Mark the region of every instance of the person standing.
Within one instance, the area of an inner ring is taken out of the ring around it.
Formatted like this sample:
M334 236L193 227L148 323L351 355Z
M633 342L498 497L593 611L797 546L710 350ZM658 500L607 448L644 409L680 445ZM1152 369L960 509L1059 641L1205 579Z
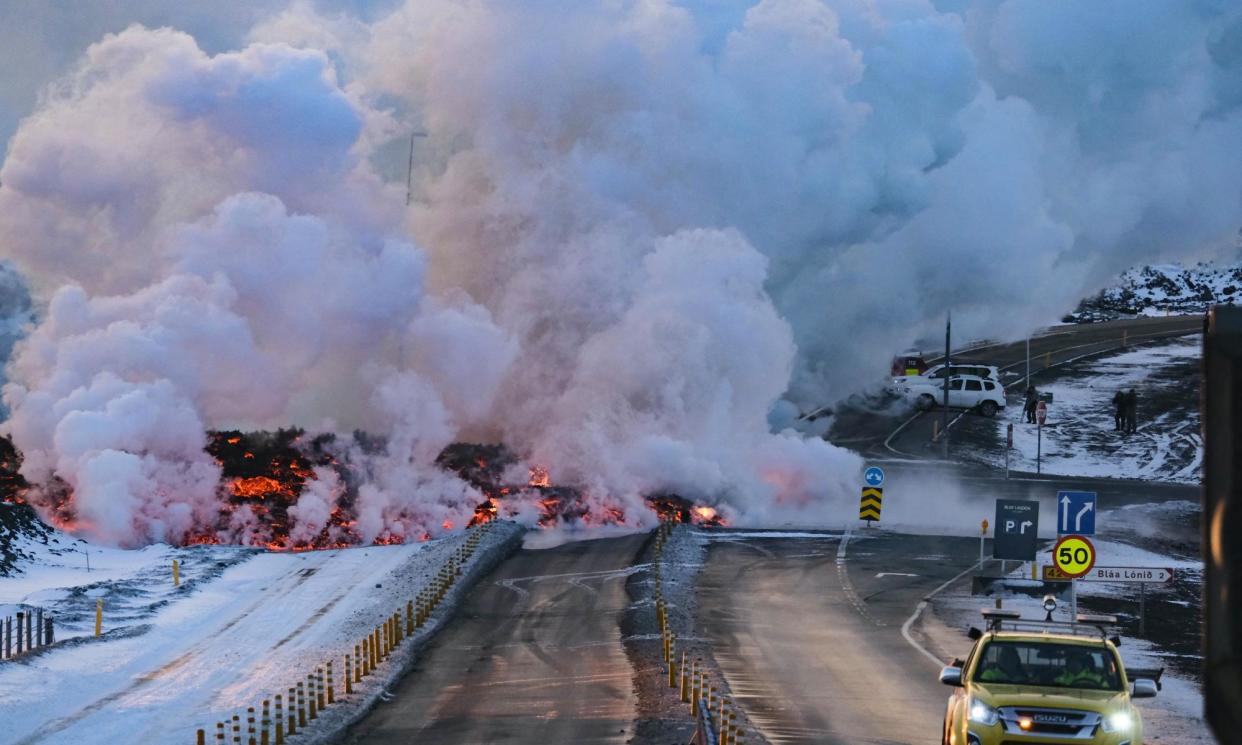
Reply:
M1124 431L1126 424L1126 397L1124 391L1119 389L1115 394L1112 400L1115 416L1115 427L1114 431Z
M1036 423L1036 411L1038 400L1038 395L1034 385L1028 385L1025 395L1025 402L1024 411L1026 423Z
M1125 429L1126 433L1134 433L1137 429L1137 397L1135 389L1131 388L1124 396L1125 420Z

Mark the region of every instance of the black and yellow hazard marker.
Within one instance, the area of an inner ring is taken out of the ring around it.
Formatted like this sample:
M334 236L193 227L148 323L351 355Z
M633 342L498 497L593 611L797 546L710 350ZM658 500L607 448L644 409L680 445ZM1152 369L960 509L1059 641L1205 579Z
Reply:
M869 521L879 521L881 516L883 493L882 487L863 487L860 504L859 519Z

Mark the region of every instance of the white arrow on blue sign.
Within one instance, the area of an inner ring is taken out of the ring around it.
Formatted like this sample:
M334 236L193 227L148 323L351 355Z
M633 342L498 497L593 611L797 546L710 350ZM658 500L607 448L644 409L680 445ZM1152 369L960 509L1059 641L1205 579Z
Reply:
M882 469L875 466L867 468L864 473L864 479L868 486L875 487L881 486L884 480L884 473Z
M1059 491L1057 497L1058 534L1062 535L1071 534L1090 536L1095 534L1095 521L1097 501L1097 493L1091 492Z

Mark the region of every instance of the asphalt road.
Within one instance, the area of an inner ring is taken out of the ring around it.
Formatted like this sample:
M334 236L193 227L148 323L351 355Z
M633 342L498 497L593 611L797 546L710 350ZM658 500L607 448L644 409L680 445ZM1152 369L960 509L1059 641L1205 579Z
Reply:
M700 624L735 698L769 742L856 745L909 745L938 743L947 691L937 680L938 667L902 637L902 626L924 595L973 564L978 551L975 539L881 534L875 537L850 539L844 556L840 556L841 539L770 539L713 542L699 584Z
M552 550L520 550L474 588L453 620L434 638L416 666L391 693L394 699L381 705L350 731L343 742L371 745L407 745L411 743L529 743L539 745L566 743L624 743L629 739L636 716L631 667L620 641L619 616L628 603L624 585L646 534L565 544Z

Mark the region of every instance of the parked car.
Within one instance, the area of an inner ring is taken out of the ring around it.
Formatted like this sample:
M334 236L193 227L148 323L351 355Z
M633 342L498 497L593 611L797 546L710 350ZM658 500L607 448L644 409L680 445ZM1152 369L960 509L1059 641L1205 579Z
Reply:
M974 375L958 375L949 379L948 404L950 408L976 410L984 416L993 417L1006 405L1004 388L998 381ZM930 409L942 403L944 394L944 381L919 376L908 378L900 384L895 384L897 392L912 402L920 409Z

